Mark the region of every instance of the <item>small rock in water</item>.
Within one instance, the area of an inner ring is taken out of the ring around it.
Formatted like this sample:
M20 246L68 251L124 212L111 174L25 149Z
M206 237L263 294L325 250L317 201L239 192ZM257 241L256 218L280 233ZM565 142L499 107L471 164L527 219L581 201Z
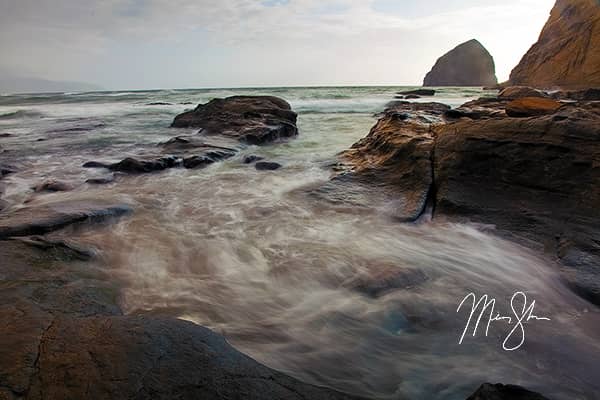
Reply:
M472 395L466 399L469 400L548 400L547 398L538 393L530 391L520 386L514 385L493 384L485 383Z
M17 171L16 168L13 167L9 165L4 164L0 164L0 178L4 177L5 176L16 172Z
M65 182L54 180L47 180L33 188L35 192L57 192L68 191L73 190L73 186Z
M271 170L276 170L282 167L282 165L278 163L274 162L270 162L260 161L255 164L255 168L258 170L262 171Z
M89 161L91 162L87 162L82 165L83 168L109 168L109 164L104 163L95 161Z
M428 96L434 96L436 93L436 91L432 89L418 89L414 90L410 90L401 92L398 92L398 94L403 95L407 95Z
M6 138L14 136L15 135L13 135L9 133L1 133L0 136L0 138Z
M168 169L176 166L177 162L177 158L169 156L146 160L142 159L137 159L129 157L119 162L109 166L109 170L131 173L146 173Z
M408 95L404 97L406 98L404 99L417 99L422 97L418 95Z
M255 162L263 160L265 158L255 155L249 155L243 158L245 159L243 160L244 164L251 164Z
M152 103L148 103L145 105L152 106L162 106L173 105L172 103L164 102L150 102Z

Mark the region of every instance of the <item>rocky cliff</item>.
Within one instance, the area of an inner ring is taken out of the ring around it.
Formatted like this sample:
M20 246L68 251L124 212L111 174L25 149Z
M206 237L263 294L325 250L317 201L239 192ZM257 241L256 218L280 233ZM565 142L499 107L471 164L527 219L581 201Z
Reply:
M481 43L477 40L473 39L458 46L438 59L431 71L425 77L423 86L492 86L497 84L497 79L495 75L495 66L493 58Z
M542 31L537 43L532 46L512 72L510 78L511 84L526 85L545 88L561 87L566 88L576 88L600 86L600 0L557 0L549 19Z

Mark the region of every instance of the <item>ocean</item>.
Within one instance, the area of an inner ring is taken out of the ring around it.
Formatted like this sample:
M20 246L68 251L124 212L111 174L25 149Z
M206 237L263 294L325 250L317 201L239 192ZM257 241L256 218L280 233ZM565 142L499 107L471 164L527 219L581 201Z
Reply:
M0 162L19 166L18 171L4 178L0 190L9 210L58 200L100 198L131 203L136 212L114 225L78 232L77 242L97 249L98 256L88 268L119 286L119 302L125 313L174 316L204 325L224 335L231 344L258 361L307 382L355 394L385 399L464 399L483 382L522 384L529 389L553 394L554 399L592 398L600 389L595 373L599 348L594 319L584 318L588 305L561 282L553 260L494 234L494 227L427 219L414 224L397 223L384 209L367 209L329 204L308 195L309 189L328 181L336 155L366 135L387 103L404 87L352 87L177 90L11 95L0 96ZM269 146L247 146L235 157L200 170L177 168L158 173L120 177L111 184L95 186L84 183L87 179L106 176L106 171L81 168L86 161L117 161L137 154L175 136L195 133L194 129L169 128L175 115L213 98L240 95L274 95L287 100L298 114L299 137ZM536 313L552 320L527 324L525 345L516 351L502 350L507 328L495 323L486 338L483 327L475 338L469 335L459 344L466 321L465 311L457 312L460 301L471 292L496 298L499 312L510 316L510 297L519 290L536 300ZM415 100L442 102L454 107L489 93L477 88L439 88L435 97ZM75 190L39 195L31 188L49 178L69 182ZM241 161L248 155L257 155L284 165L278 172L258 171ZM395 290L366 292L361 287L379 288L398 278L405 283Z

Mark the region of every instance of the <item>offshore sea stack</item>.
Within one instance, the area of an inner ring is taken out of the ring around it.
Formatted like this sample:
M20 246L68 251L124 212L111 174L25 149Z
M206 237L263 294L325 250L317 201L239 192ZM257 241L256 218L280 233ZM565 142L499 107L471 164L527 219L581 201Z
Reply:
M576 89L600 86L600 2L596 0L558 0L553 8L549 19L542 31L538 40L524 56L518 66L514 68L510 76L510 83L514 85L524 85L545 88L559 88Z
M431 71L427 74L424 80L423 86L495 86L498 82L495 73L495 64L492 56L479 41L473 39L458 46L438 59Z

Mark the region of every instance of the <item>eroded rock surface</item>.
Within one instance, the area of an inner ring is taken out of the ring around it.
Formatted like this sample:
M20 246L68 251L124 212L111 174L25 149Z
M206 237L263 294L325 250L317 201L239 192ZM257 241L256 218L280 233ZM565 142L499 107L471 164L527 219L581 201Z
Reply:
M581 88L600 87L600 22L600 3L596 0L557 0L549 18L540 35L538 42L534 44L511 73L510 82L514 85L525 85L543 88Z

